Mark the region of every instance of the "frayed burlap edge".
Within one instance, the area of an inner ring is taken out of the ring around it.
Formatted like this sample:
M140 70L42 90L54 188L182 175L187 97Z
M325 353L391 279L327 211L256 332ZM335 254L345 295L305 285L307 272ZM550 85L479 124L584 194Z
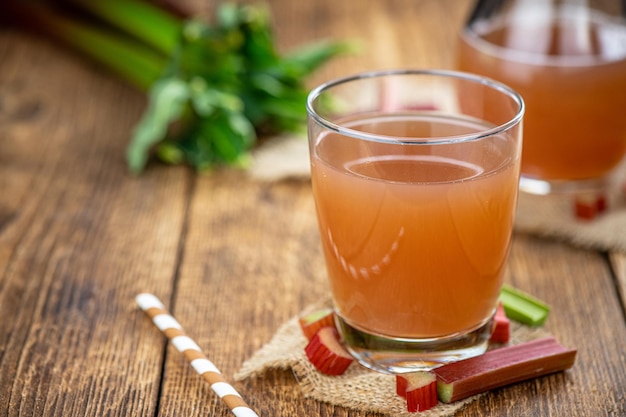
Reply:
M575 215L575 205L572 196L555 195L545 196L538 196L520 193L516 215L515 232L522 232L569 242L575 246L594 250L626 252L626 198L620 186L615 186L607 193L608 211L590 220L577 219Z
M355 363L341 376L327 376L319 373L307 359L304 352L307 340L301 333L297 315L281 326L270 341L248 359L234 376L237 382L248 378L259 378L270 369L292 370L304 397L352 409L402 417L416 416L406 411L406 402L395 394L395 381L394 377L369 370ZM463 407L479 398L481 394L450 404L442 403L430 410L419 414L424 417L441 417L452 416ZM540 328L531 328L512 322L511 345L546 336L547 332ZM323 305L311 306L300 314L313 310Z

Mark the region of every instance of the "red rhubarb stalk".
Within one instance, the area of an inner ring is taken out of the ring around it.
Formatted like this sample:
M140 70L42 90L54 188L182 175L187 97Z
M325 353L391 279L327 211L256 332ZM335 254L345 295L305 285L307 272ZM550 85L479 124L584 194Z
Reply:
M510 321L506 315L502 302L499 302L496 312L494 316L494 328L491 336L489 341L496 343L508 343L510 339Z
M450 403L459 400L490 390L529 379L569 369L573 366L577 350L564 348L554 337L547 337L521 344L493 350L480 356L448 364L433 370L437 377L437 384L439 400L446 403Z
M398 395L406 399L407 403L407 411L412 412L425 411L430 409L438 404L437 385L437 380L434 373L426 371L417 371L408 373L396 375L396 391Z
M319 330L324 327L335 327L334 317L334 313L332 309L321 309L308 314L304 315L299 318L299 324L305 337L310 341Z
M344 373L353 361L352 357L345 349L340 342L337 330L333 327L324 327L318 331L305 348L306 355L310 362L322 373L328 375L340 375Z
M580 220L592 220L607 209L607 203L605 195L601 194L592 193L588 194L581 194L574 197L574 213L576 218Z

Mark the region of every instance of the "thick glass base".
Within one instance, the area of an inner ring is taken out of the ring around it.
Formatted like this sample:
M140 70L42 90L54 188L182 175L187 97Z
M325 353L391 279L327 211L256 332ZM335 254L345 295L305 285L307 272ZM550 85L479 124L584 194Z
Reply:
M338 327L346 347L359 363L366 367L380 372L394 374L433 369L444 364L480 355L486 351L492 330L492 318L467 333L454 335L443 338L419 339L390 338L367 333L352 326L338 314L336 318Z

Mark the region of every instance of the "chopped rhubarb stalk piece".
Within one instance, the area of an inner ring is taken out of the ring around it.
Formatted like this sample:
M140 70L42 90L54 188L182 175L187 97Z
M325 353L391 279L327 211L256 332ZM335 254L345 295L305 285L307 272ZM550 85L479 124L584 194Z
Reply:
M401 397L406 398L407 404L407 410L410 412L425 411L437 405L438 404L437 387L437 380L434 373L425 371L417 371L408 373L396 375L396 391Z
M437 375L437 386L439 400L445 403L449 403L469 397L486 391L533 378L572 368L576 354L576 349L568 349L559 344L554 337L547 337L522 344L492 350L480 356L444 365L431 371Z
M508 343L510 336L510 321L506 315L502 302L499 302L494 317L494 328L491 336L489 341L496 343Z
M408 384L408 377L404 374L396 374L396 391L397 395L403 398L406 398L406 391Z
M544 324L550 312L550 307L546 304L534 297L526 293L505 284L501 289L500 300L502 302L507 318L532 326L540 326Z
M596 202L596 208L599 214L600 213L605 212L607 208L607 200L605 195L601 195L597 197Z
M319 330L323 327L335 327L334 318L334 313L332 309L321 309L305 315L299 318L299 323L305 337L310 341L318 330Z
M607 205L606 197L602 194L579 194L574 199L574 205L575 217L582 220L591 220L603 212L606 211Z
M354 360L352 356L347 352L340 342L338 333L335 327L322 327L313 337L305 348L306 355L310 362L321 372L327 375L339 375L343 374Z

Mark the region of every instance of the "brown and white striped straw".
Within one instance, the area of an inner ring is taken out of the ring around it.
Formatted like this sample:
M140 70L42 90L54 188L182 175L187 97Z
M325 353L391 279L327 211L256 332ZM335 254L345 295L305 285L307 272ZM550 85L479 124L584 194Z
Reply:
M136 296L136 301L139 306L152 320L155 325L169 340L177 350L183 354L197 373L203 377L205 381L209 383L212 389L226 404L236 417L258 417L255 411L250 408L231 384L226 381L218 369L202 352L199 346L189 337L185 333L181 325L165 308L163 304L154 294L143 293Z

